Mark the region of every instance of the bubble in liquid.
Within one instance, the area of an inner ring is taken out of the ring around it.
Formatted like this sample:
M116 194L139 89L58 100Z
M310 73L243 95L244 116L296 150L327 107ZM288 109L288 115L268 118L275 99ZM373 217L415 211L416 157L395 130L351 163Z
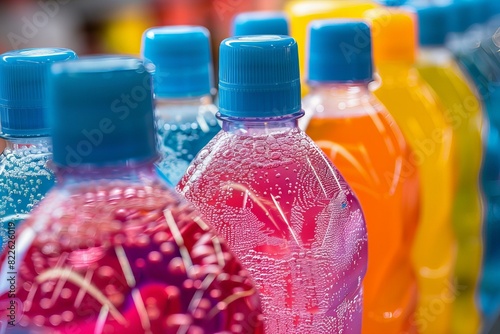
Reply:
M176 198L164 189L123 189L120 193L133 195L116 198L117 189L114 185L91 196L84 192L85 196L62 196L64 205L57 210L40 211L25 223L30 224L43 221L46 225L42 233L37 234L33 243L27 248L22 270L17 277L17 297L25 301L29 294L33 304L24 314L25 323L63 331L67 323L72 322L84 333L92 333L99 318L99 312L86 312L86 310L102 310L102 297L111 303L108 312L115 312L106 318L103 333L147 333L142 328L144 317L148 318L152 334L165 333L167 327L174 332L180 330L177 326L187 326L188 334L204 327L208 333L223 332L242 322L233 313L260 313L257 295L246 273L232 256L228 256L227 246L219 241L216 248L213 243L215 236L195 222L198 218L187 205L179 205ZM117 222L116 216L123 216L124 241L119 243L110 242L109 227ZM179 248L164 215L167 208L184 239L184 252ZM246 333L262 333L258 323L250 328L246 327ZM57 194L53 193L46 203L62 199ZM224 266L219 265L220 258L214 254L219 250L224 260ZM222 300L233 300L229 303L220 308ZM148 198L137 202L140 193ZM127 324L125 328L119 320L121 316ZM199 307L195 301L202 296L207 297L199 301ZM1 254L0 261L5 260L5 254ZM109 202L114 202L112 210L109 206ZM136 318L138 310L142 317ZM199 296L196 291L204 291ZM95 294L103 294L98 299Z
M259 286L266 315L266 331L270 333L284 333L299 332L304 334L342 332L359 327L361 312L360 285L358 280L344 281L345 274L349 271L363 276L366 263L366 241L361 238L364 232L362 217L356 210L356 201L346 210L341 210L343 198L335 198L339 193L338 184L323 159L317 159L318 151L311 149L311 142L303 139L299 132L290 131L279 135L269 136L237 136L222 133L217 137L218 141L207 147L213 159L202 164L197 158L194 163L195 167L187 176L191 181L188 188L180 187L189 199L195 203L207 217L213 217L211 222L228 242L252 274ZM214 180L230 180L241 186L232 188L244 196L249 189L253 197L243 196L230 197ZM230 160L222 158L224 151L236 146L236 141L250 148L250 152L244 157L239 153L233 155ZM328 303L328 308L342 315L340 319L349 319L342 323L325 315L322 303ZM317 200L323 192L328 192L328 199ZM321 240L315 247L308 243L313 240ZM323 185L319 184L314 172L322 179ZM273 144L280 148L279 152L273 151ZM248 159L251 163L241 164L242 159ZM340 176L339 181L345 187L345 183ZM353 296L343 300L339 296ZM361 261L351 261L360 256ZM338 240L346 240L345 245Z

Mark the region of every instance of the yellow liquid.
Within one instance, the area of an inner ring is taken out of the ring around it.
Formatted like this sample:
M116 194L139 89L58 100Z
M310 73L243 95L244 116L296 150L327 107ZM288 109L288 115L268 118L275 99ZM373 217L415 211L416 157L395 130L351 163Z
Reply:
M421 208L419 223L412 251L412 261L415 268L420 296L414 321L419 333L448 333L454 296L453 272L454 268L456 242L451 221L451 212L453 196L453 185L455 164L452 159L453 131L445 121L442 110L430 88L422 81L415 69L404 63L379 64L378 70L382 80L374 90L375 94L387 108L401 129L413 151L410 158L409 164L420 171Z
M479 176L482 159L482 145L481 134L483 122L481 104L458 67L450 57L438 63L434 60L439 59L436 54L424 54L416 65L420 74L438 95L446 110L445 117L453 130L455 143L454 148L457 161L456 167L457 181L455 196L453 204L453 225L457 238L458 244L456 266L454 275L457 282L457 289L453 306L451 332L467 334L478 332L480 325L480 315L474 299L481 265L482 248L481 243L481 221L482 217L481 198L479 186Z
M291 1L284 7L289 19L290 34L297 41L299 50L299 60L302 83L302 95L307 94L308 88L306 81L307 45L308 27L309 23L314 20L338 18L345 18L362 19L365 11L379 7L376 2L368 0L302 0L298 1Z

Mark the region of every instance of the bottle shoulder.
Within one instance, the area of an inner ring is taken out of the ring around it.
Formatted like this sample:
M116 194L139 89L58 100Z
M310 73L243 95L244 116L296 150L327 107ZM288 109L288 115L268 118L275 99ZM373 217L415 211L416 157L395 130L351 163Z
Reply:
M255 177L256 173L266 172L271 177L277 177L276 183L288 182L293 179L317 175L319 182L323 182L333 189L350 191L349 187L336 168L307 134L297 128L281 132L250 136L237 135L221 131L198 155L188 169L184 177L179 184L178 189L184 191L186 187L194 183L203 183L200 178L221 182L228 180L247 183L260 183L263 178ZM279 174L283 175L281 180Z
M375 95L387 108L390 113L401 126L404 121L410 119L416 119L427 127L431 125L438 128L446 128L447 126L444 117L444 108L436 94L420 75L416 71L406 80L396 80L390 76L382 77L381 83L373 89Z

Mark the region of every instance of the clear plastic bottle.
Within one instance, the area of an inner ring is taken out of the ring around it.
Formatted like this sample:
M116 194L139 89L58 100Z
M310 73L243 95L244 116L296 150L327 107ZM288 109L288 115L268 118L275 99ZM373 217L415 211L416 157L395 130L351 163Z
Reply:
M257 292L248 275L237 260L196 211L158 177L153 163L157 156L150 74L139 59L123 57L98 57L53 65L49 85L49 117L54 145L53 163L56 167L57 183L17 233L15 242L15 263L10 262L10 253L4 252L0 258L0 300L9 300L18 310L17 327L34 329L38 333L222 333L261 333L260 306ZM142 92L132 108L119 98L135 90ZM15 276L15 292L8 280L10 274ZM0 315L4 319L5 310Z
M210 44L210 34L208 30L202 27L194 26L170 26L172 27L151 28L143 34L142 57L155 64L154 79L155 111L161 160L157 164L158 171L168 183L175 186L183 176L187 168L196 155L220 130L220 126L215 116L217 109L213 104L211 95L212 83L212 70Z
M310 28L309 43L308 82L311 92L304 98L303 105L306 114L299 124L332 161L358 196L366 217L369 240L369 252L368 269L364 283L363 333L405 333L414 331L413 318L417 302L417 287L415 274L411 261L411 250L419 216L420 206L418 169L407 167L411 151L401 131L387 110L369 91L368 84L373 80L372 63L371 33L368 24L358 21L334 20L312 21ZM356 48L356 52L345 55L349 47Z
M74 59L76 55L73 51L66 49L61 49L39 48L41 49L27 49L11 51L0 55L0 115L1 123L0 136L6 140L6 146L0 157L0 251L4 249L15 228L26 218L31 210L44 196L54 183L54 174L47 165L51 154L51 143L49 137L49 130L44 118L45 110L45 90L48 68L52 62Z
M417 6L420 30L419 34L421 47L416 67L420 75L438 95L445 108L445 118L452 127L455 139L454 152L456 159L456 187L453 200L452 222L457 240L457 255L454 278L459 288L453 302L452 333L477 333L480 327L480 314L475 300L477 293L477 285L481 268L482 248L482 196L479 184L479 180L483 154L482 134L484 123L481 103L476 94L475 90L459 67L450 51L444 47L449 19L449 6Z
M266 332L275 334L296 333L312 334L335 333L359 333L361 329L362 287L367 258L367 238L363 214L357 199L339 172L308 136L298 128L298 118L302 116L297 45L293 38L283 36L264 35L233 37L222 42L220 50L220 115L224 128L198 155L177 187L202 213L225 239L255 280L261 296Z
M233 20L232 31L233 36L254 35L289 35L288 20L284 12L262 11L257 11L255 12L246 12L238 14Z
M451 218L456 168L453 152L453 130L444 117L444 109L435 94L420 76L414 66L417 52L416 18L413 14L401 9L383 8L366 12L367 19L371 20L373 28L373 43L375 67L381 79L373 87L375 96L385 105L399 126L412 149L408 166L420 170L421 207L420 218L412 252L412 261L415 268L420 295L415 318L415 324L419 333L447 333L450 327L452 304L455 299L456 286L453 280L454 274L457 244Z

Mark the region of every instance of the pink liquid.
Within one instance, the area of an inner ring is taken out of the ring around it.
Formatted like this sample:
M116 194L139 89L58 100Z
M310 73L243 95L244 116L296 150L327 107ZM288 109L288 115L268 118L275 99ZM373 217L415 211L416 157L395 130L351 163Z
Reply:
M362 294L361 285L366 268L367 252L367 241L364 219L357 200L343 179L325 156L302 131L294 129L271 134L239 135L222 131L202 150L179 185L179 189L199 208L204 216L227 241L232 250L250 272L260 291L267 333L359 333L361 326Z
M54 190L17 233L17 260L20 264L16 282L16 296L20 301L17 328L30 327L47 333L263 333L258 296L248 275L227 248L208 228L195 211L159 184L133 185L119 181L110 181L105 183ZM20 240L34 230L36 234L25 249L21 249ZM3 290L0 300L9 300ZM0 259L4 264L6 257L4 253Z

